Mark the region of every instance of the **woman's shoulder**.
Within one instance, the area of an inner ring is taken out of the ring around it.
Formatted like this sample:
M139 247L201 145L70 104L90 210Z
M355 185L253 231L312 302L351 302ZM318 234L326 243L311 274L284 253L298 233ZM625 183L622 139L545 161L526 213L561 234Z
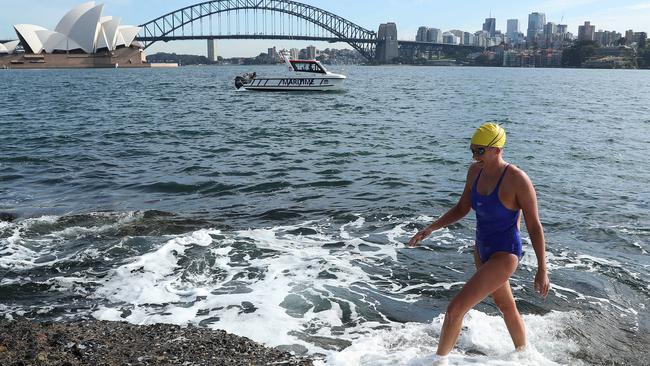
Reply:
M516 182L529 182L530 180L529 176L522 169L517 166L513 164L509 164L508 168L510 179Z

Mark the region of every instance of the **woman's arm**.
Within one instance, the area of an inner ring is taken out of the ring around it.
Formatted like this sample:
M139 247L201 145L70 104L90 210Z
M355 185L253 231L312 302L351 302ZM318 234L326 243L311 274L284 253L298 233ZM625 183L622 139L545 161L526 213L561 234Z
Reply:
M427 237L434 231L441 229L458 221L467 215L471 209L471 184L476 176L478 170L476 165L472 165L468 171L467 177L464 190L458 203L455 205L437 220L429 225L412 237L407 246L413 247L418 245L420 241L421 241Z
M538 266L538 270L535 279L535 289L539 292L541 296L546 297L550 287L550 283L547 271L545 249L545 239L543 229L538 212L538 206L536 192L531 180L526 174L522 172L518 179L516 198L519 206L523 212L527 229L537 258Z

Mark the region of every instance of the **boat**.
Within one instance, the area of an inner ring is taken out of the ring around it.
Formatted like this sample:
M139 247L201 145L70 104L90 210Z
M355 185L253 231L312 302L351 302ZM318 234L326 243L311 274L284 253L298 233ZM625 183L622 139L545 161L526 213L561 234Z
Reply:
M263 77L259 76L254 72L235 77L235 88L240 89L262 91L321 91L340 90L347 76L330 72L318 60L291 60L286 55L281 54L282 59L288 67L288 72L286 75L274 77Z

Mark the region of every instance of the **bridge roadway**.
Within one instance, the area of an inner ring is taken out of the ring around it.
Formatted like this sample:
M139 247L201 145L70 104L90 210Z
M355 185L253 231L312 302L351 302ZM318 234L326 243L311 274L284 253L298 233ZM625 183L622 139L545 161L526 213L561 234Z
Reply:
M331 43L344 42L360 42L375 43L378 41L374 40L351 38L326 37L312 36L280 35L215 35L203 36L205 35L195 36L191 35L189 36L168 36L146 37L137 37L138 41L147 43L157 41L167 42L181 40L205 40L216 39L220 40L237 39L258 39L281 40L295 40L322 41Z

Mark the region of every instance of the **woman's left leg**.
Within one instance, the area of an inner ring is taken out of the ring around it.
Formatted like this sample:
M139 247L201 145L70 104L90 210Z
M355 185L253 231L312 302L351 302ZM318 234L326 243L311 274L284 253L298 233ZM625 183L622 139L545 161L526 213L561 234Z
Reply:
M518 258L513 254L502 252L498 252L493 254L487 262L482 265L454 298L449 305L444 320L438 347L437 354L441 356L445 356L449 354L455 345L460 334L463 318L466 313L478 303L504 285L516 269L518 262Z
M506 283L494 292L491 295L496 305L502 313L508 330L510 334L516 349L523 349L526 345L526 335L524 322L516 306L515 300L508 280ZM475 264L477 269L481 267L483 264L477 251L475 249L474 256Z

